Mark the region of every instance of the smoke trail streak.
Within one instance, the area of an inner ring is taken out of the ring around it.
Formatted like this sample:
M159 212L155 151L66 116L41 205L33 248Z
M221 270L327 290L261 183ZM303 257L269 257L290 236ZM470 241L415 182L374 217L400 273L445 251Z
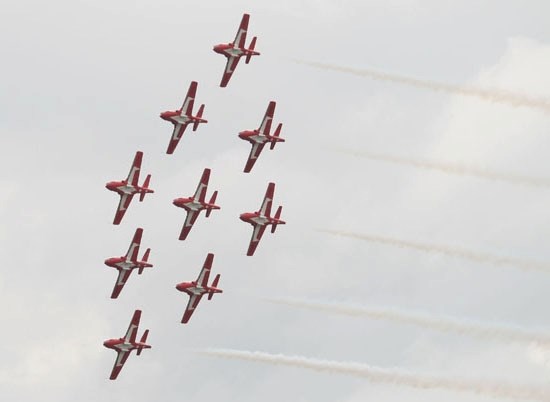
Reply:
M384 154L373 153L366 151L354 151L341 149L337 151L350 155L408 166L425 169L436 170L447 173L465 176L471 176L490 180L508 182L513 184L517 184L535 187L543 187L550 188L550 179L537 178L505 173L491 171L480 168L426 161Z
M399 239L374 235L353 233L349 232L319 229L320 232L378 243L427 252L443 254L448 256L461 258L481 263L486 263L499 266L513 267L528 271L536 270L539 271L550 272L550 264L510 257L502 257L449 246L415 242Z
M550 345L550 333L538 332L528 330L515 326L482 323L450 317L435 316L424 313L402 311L395 309L369 307L352 304L333 303L295 299L266 299L272 303L313 310L358 317L367 317L377 320L392 320L445 332L450 332L488 339L496 339L508 341L516 341Z
M517 107L525 107L539 109L550 114L550 100L546 99L529 97L524 95L507 91L501 90L486 89L442 83L378 71L374 70L353 68L324 63L299 60L292 60L298 63L326 70L342 72L374 79L404 84L423 89L453 94L476 97L484 100L511 105Z
M339 373L364 378L373 382L400 385L423 389L445 389L450 391L471 392L481 395L499 398L520 399L526 399L544 402L550 401L550 388L503 383L443 378L425 375L421 375L401 370L381 368L358 363L323 360L294 356L228 349L207 349L199 352L206 355L223 358L259 362L270 364L304 368L310 370L333 373Z

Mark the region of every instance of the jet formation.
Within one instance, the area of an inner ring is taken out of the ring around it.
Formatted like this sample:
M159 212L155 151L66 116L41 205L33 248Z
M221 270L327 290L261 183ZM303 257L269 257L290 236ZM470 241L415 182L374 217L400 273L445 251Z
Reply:
M209 123L203 116L205 104L201 104L196 113L193 112L199 82L191 81L181 107L177 110L161 112L160 118L171 123L174 127L165 154L173 155L180 142L188 125L192 125L192 130L196 131L200 124ZM172 204L186 211L186 217L178 236L178 240L189 242L188 236L202 210L205 214L208 218L213 210L220 210L220 206L216 205L218 191L213 191L208 200L207 193L211 172L211 168L204 168L196 190L192 196L173 199ZM154 267L149 261L151 249L147 248L140 259L139 255L144 228L137 227L125 256L105 258L104 264L119 271L110 298L117 299L126 285L134 269L141 275L145 269ZM139 202L143 201L146 194L155 193L149 187L151 175L147 175L142 185L138 185L144 152L136 151L128 176L125 180L107 182L106 188L118 194L120 198L113 222L114 225L120 225L130 205L134 195L139 195ZM176 289L187 294L189 299L181 320L181 324L188 324L203 296L211 300L215 294L224 292L218 286L221 275L218 273L209 285L209 280L215 254L211 252L207 255L200 273L195 281L177 283ZM274 149L276 143L285 141L280 135L283 123L278 124L272 133L271 128L276 106L276 101L270 101L261 123L259 129L239 131L238 137L249 142L252 147L244 169L244 173L250 173L266 144L270 144L270 149ZM257 37L253 37L248 47L245 46L250 15L244 14L233 42L214 46L214 52L224 55L227 59L225 69L219 86L223 88L227 86L241 57L245 56L245 64L249 63L252 57L260 55L255 49ZM270 216L275 187L275 183L269 182L264 199L258 211L240 214L240 220L253 225L253 231L246 255L253 256L266 228L270 225L272 234L278 226L286 223L281 218L282 206L279 206L274 216ZM117 352L117 357L109 378L114 381L118 376L133 349L140 355L143 349L152 348L146 342L150 330L146 329L138 342L136 339L142 311L136 309L124 337L106 340L104 346Z

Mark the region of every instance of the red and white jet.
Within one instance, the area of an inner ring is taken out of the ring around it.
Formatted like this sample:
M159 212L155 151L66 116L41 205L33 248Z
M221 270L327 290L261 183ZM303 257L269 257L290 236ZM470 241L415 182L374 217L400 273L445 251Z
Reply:
M224 44L218 44L212 49L217 53L221 54L227 57L227 61L223 76L220 85L222 87L226 87L241 57L246 55L246 65L250 62L251 56L260 55L260 53L254 50L256 42L256 37L253 38L248 49L245 46L247 32L249 20L249 14L244 14L234 41L232 43Z
M126 180L118 181L111 181L106 184L106 188L119 194L121 198L114 219L113 224L118 225L121 221L132 200L133 196L139 193L140 195L139 201L142 201L147 193L153 193L154 191L148 188L151 176L149 173L146 178L142 186L138 185L140 171L143 154L141 151L137 151L131 168L128 176Z
M142 350L151 348L151 346L145 343L149 332L149 329L145 330L139 342L136 341L137 334L141 315L141 310L135 310L133 317L126 333L123 338L113 339L106 340L103 344L104 346L117 352L117 357L111 373L110 378L112 380L116 379L132 350L137 350L137 355L139 356Z
M180 323L187 323L198 305L203 295L208 294L208 300L211 300L215 293L223 293L222 289L217 288L220 277L218 273L210 286L208 284L209 277L214 257L214 254L210 253L207 256L202 269L196 281L190 282L183 282L176 285L177 290L187 293L190 297L184 314Z
M179 110L173 111L166 111L160 114L160 117L164 120L171 122L174 126L173 133L166 152L168 154L172 154L181 139L188 124L193 124L193 131L196 131L200 123L207 123L207 120L203 119L202 116L204 109L204 104L201 105L196 116L193 116L192 112L198 83L196 81L192 81L189 87L186 97L182 106Z
M246 164L244 170L246 173L250 172L266 143L270 143L270 149L274 149L277 142L283 142L286 140L279 137L282 126L280 122L272 136L270 132L271 127L276 104L273 100L269 104L261 124L259 128L254 130L246 130L239 133L240 138L248 141L252 144L252 148Z
M188 212L178 240L185 240L199 214L202 210L206 210L206 217L209 217L212 210L221 209L215 203L218 192L219 191L215 190L209 202L205 202L210 173L210 169L205 168L194 196L186 198L178 198L173 200L173 204L178 207L183 208Z
M240 219L253 225L254 227L252 236L249 247L247 252L247 256L252 256L254 253L267 226L271 224L271 233L274 233L278 224L283 224L287 223L279 219L282 211L282 206L279 206L274 217L270 216L271 212L272 202L274 195L275 183L269 183L265 196L259 211L251 213L250 212L241 214Z
M134 269L138 269L138 274L141 274L145 268L153 267L153 265L147 262L150 252L150 247L146 250L141 261L138 258L139 251L143 230L142 228L138 228L135 233L133 239L125 256L109 258L105 260L105 264L110 267L118 269L118 276L110 298L117 298L129 277Z

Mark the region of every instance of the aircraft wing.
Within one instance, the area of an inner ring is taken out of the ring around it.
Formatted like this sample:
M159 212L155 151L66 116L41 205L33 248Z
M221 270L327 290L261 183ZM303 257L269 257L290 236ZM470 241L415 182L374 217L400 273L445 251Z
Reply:
M111 296L112 300L113 299L117 298L129 277L132 271L130 270L124 270L120 269L118 275L117 280L114 287Z
M233 43L236 47L240 48L244 48L245 46L247 32L249 21L249 14L244 13L241 22L236 35L235 39Z
M190 116L192 115L192 112L196 95L197 85L198 85L196 81L192 81L190 85L185 99L181 109L181 115Z
M189 300L188 304L187 304L185 312L182 318L181 323L186 323L188 322L199 303L201 299L202 295L192 295Z
M199 214L199 211L188 210L187 213L186 219L180 233L179 240L185 240L192 227L196 220Z
M120 350L122 351L118 351L117 357L110 376L109 378L112 380L115 380L122 369L124 365L130 354L130 351L124 351Z
M265 143L253 143L247 162L243 171L247 173L250 172L256 161L263 149L265 145Z
M220 87L226 87L234 71L237 66L240 59L240 57L238 56L231 56L227 58L227 61L223 76L220 85Z
M260 214L264 216L270 216L271 210L272 202L274 195L275 183L269 183L264 199L260 208Z
M247 256L252 256L254 253L267 226L263 225L255 225L254 228L252 236L247 253Z
M202 175L194 196L194 199L204 203L206 195L206 194L208 186L210 173L210 169L206 168L205 168Z
M187 126L187 124L176 123L175 125L174 123L174 129L166 152L168 154L172 154L177 146Z
M214 254L210 253L207 256L197 280L197 284L198 284L203 287L207 287L214 256Z
M121 195L113 223L113 224L118 225L121 221L124 215L132 200L133 196L133 194L125 194Z
M262 135L269 135L273 118L276 104L276 102L272 101L269 104L259 129L259 134Z
M137 151L128 176L126 180L127 182L128 183L134 186L138 186L139 175L141 167L142 160L143 154L141 151Z
M131 321L126 333L124 337L125 342L135 343L138 329L141 315L141 310L135 310L134 314Z
M130 261L134 262L138 261L138 256L143 230L142 228L137 228L135 232L134 236L128 250L126 254L126 259Z

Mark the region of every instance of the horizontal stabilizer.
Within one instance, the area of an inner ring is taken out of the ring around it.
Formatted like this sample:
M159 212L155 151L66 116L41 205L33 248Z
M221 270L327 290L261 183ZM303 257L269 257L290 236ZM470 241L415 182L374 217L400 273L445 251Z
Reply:
M149 329L145 330L140 340L141 345L142 344L145 344L147 340L148 332L149 334ZM139 356L144 348L145 347L138 347L137 354Z
M279 138L282 127L282 123L279 123L272 137L273 139L273 140L270 145L270 149L273 150L277 142L278 142L281 140L281 142L285 141L283 140Z
M274 217L275 220L279 220L281 215L282 210L282 206L279 206ZM277 227L278 223L276 223L272 225L271 229L271 233L275 233L275 231Z
M202 104L199 109L196 117L200 119L201 119L203 114L205 105L203 104ZM198 127L201 122L201 120L195 120L193 124L193 131L196 131Z
M210 205L214 205L217 197L218 192L216 189L213 194L211 198L209 203ZM212 208L207 208L206 213L206 217L209 217L211 212L214 209Z
M217 287L220 278L220 274L217 274L211 286L215 288ZM211 300L214 294L214 292L210 292L208 296L208 300Z
M254 50L257 38L258 37L253 37L252 41L251 42L248 50L251 51L253 51ZM247 54L245 62L247 65L250 61L252 56L255 53L251 52Z
M139 200L141 203L144 199L148 189L149 189L149 185L151 177L151 174L148 174L143 184L142 189L144 191L141 191Z
M149 247L144 254L143 259L142 257L142 262L147 262L150 254L151 249ZM145 267L143 266L142 265L139 269L138 274L142 274L143 271Z

